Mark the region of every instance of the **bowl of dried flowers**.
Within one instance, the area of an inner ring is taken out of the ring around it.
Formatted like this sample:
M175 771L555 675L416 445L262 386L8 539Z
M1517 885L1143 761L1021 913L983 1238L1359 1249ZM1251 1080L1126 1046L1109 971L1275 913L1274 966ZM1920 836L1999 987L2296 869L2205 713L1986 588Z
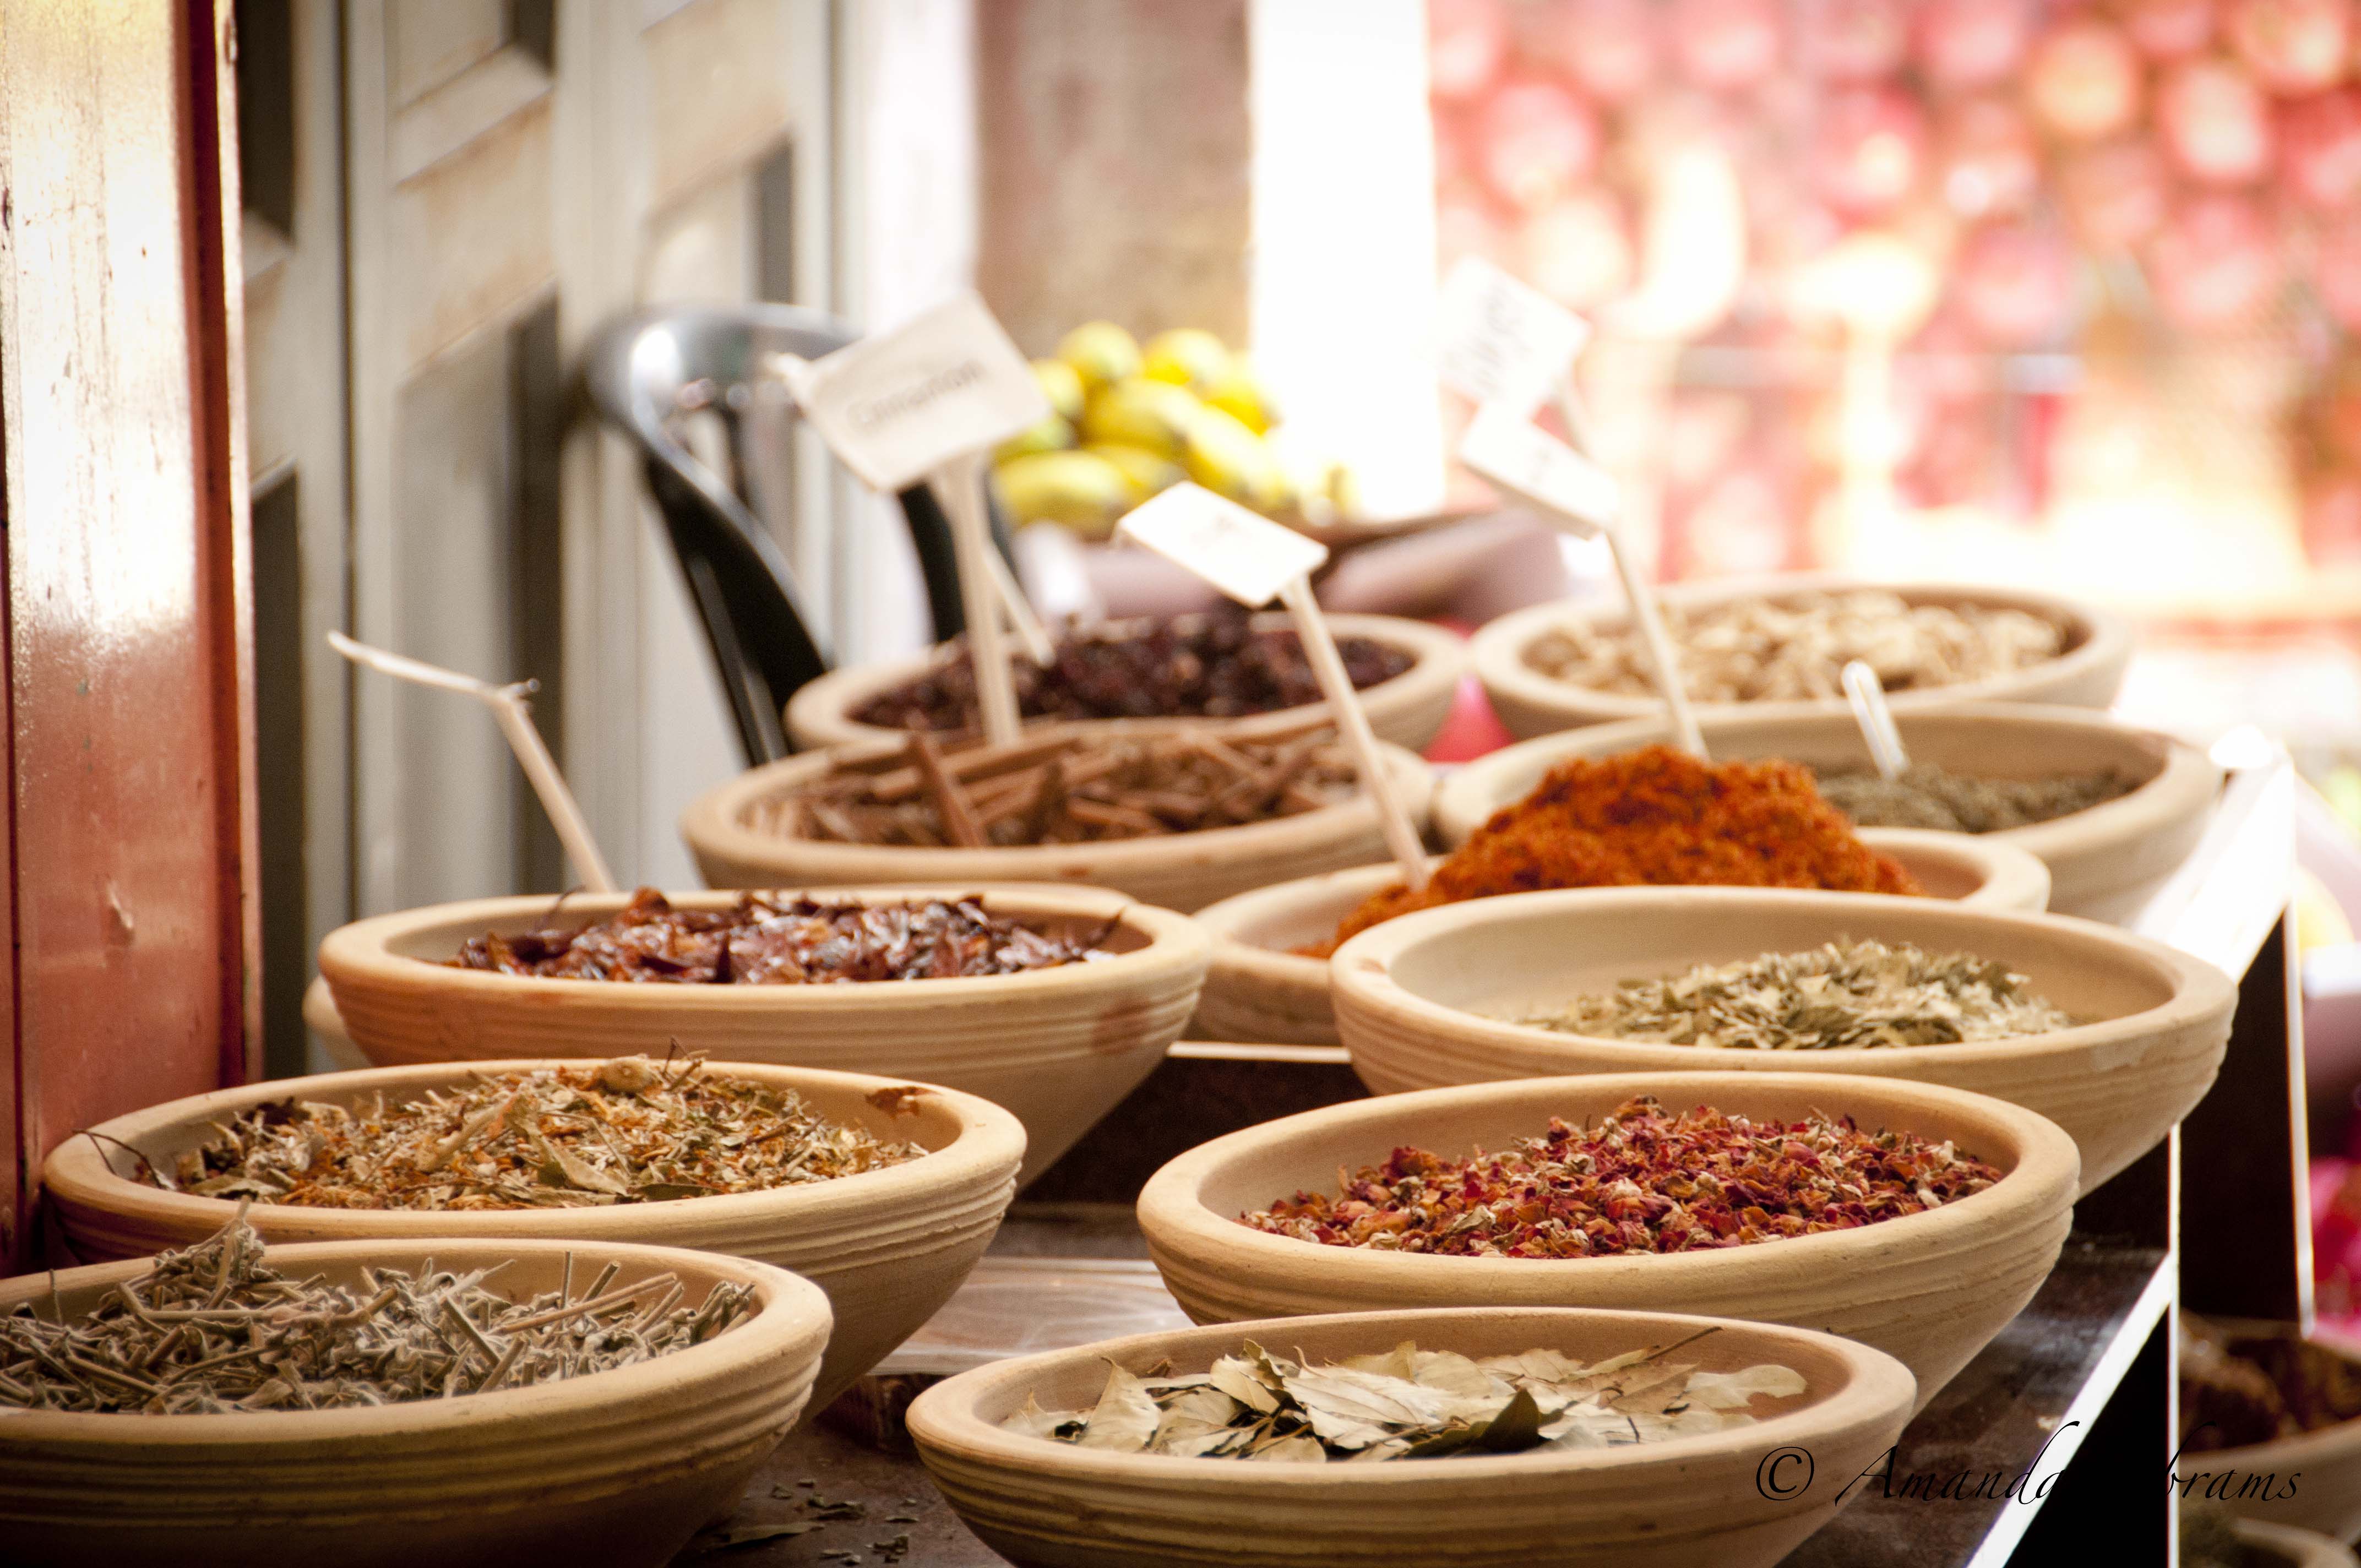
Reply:
M1853 657L1872 664L1897 711L1992 699L2105 708L2121 685L2131 650L2129 629L2120 620L2062 598L2025 589L1946 585L1872 586L1825 575L1799 574L1670 585L1659 592L1663 613L1701 721L1753 702L1809 702L1836 713L1846 707L1838 672ZM1659 708L1644 649L1624 610L1605 598L1560 600L1512 612L1486 625L1471 644L1471 660L1502 723L1520 739L1593 724L1653 717Z
M1356 936L1335 954L1331 978L1340 1032L1361 1078L1378 1092L1558 1074L1707 1069L1830 1073L1905 1079L1992 1095L2046 1115L2076 1139L2086 1192L2153 1147L2210 1089L2224 1053L2236 988L2218 969L2175 949L2094 922L1917 900L1756 889L1619 889L1515 895L1406 916Z
M1887 1352L1911 1369L1923 1404L2022 1309L2054 1265L2069 1225L2079 1166L2072 1140L2048 1120L2002 1101L1945 1087L1855 1076L1794 1073L1661 1072L1538 1079L1389 1095L1302 1113L1217 1138L1168 1163L1145 1185L1137 1211L1153 1258L1174 1298L1200 1323L1387 1308L1500 1305L1675 1310L1827 1330Z
M2183 1496L2214 1502L2246 1519L2319 1531L2345 1542L2361 1536L2361 1350L2302 1337L2294 1325L2244 1320L2207 1321L2183 1313L2179 1364L2180 1439L2173 1471L2190 1484Z
M838 1324L817 1379L822 1404L898 1345L948 1299L984 1251L1012 1196L1026 1139L1013 1114L972 1094L884 1077L754 1064L623 1058L424 1064L251 1084L168 1102L104 1123L59 1145L43 1166L43 1185L76 1255L94 1260L138 1256L210 1235L238 1208L267 1243L536 1236L588 1243L652 1242L733 1255L794 1270L827 1291Z
M1296 879L1236 895L1196 913L1214 939L1213 959L1193 1027L1206 1037L1335 1043L1325 958L1344 938L1409 910L1541 889L1639 884L1752 884L1901 894L1924 894L1978 906L2040 910L2048 897L2048 872L2023 849L1950 833L1900 828L1856 829L1820 797L1804 769L1781 762L1705 762L1654 745L1598 760L1576 758L1538 773L1436 862L1427 889L1412 898L1390 864Z
M1197 719L1248 728L1273 720L1284 726L1323 700L1288 616L1225 605L1209 611L1160 619L1130 619L1077 629L1062 637L1047 668L1017 657L1011 665L1022 712L1029 721ZM785 710L787 728L798 750L897 739L917 729L949 739L978 729L976 696L963 639L912 659L845 667L799 688ZM1446 718L1466 664L1466 643L1457 633L1425 622L1390 616L1336 614L1324 616L1378 737L1418 751L1432 741Z
M722 887L1012 881L1089 883L1185 912L1274 880L1361 864L1387 854L1375 805L1363 790L1351 754L1319 718L1286 730L1228 734L1202 724L1048 726L1005 748L971 743L939 751L924 735L790 758L752 770L698 798L683 816L682 831L708 884ZM1394 794L1423 826L1433 784L1427 763L1401 748L1382 744Z
M1208 939L1187 917L1097 888L1005 886L980 892L973 883L948 887L830 888L807 892L607 894L494 899L432 906L353 923L323 940L319 963L351 1040L376 1065L701 1051L714 1059L873 1073L959 1089L1007 1107L1025 1126L1028 1146L1019 1184L1045 1168L1154 1068L1191 1012L1208 958Z
M302 1562L404 1568L422 1563L500 1568L527 1561L661 1565L706 1521L730 1508L757 1465L803 1411L831 1320L819 1288L775 1266L717 1254L631 1244L511 1239L333 1242L269 1248L236 1222L200 1244L159 1255L0 1281L0 1535L15 1565L170 1563L192 1568Z
M1023 1565L1292 1565L1317 1541L1322 1563L1356 1568L1444 1562L1470 1568L1768 1568L1836 1514L1843 1477L1872 1465L1908 1420L1915 1385L1894 1357L1825 1332L1669 1313L1521 1308L1358 1312L1148 1334L1002 1362L958 1376L923 1393L908 1411L909 1428L933 1479L970 1528L1009 1560ZM1757 1478L1781 1449L1809 1451L1817 1480L1790 1462L1767 1486Z
M1712 754L1722 761L1784 759L1808 768L1824 796L1859 828L1914 828L2031 852L2047 866L2051 881L2048 907L2057 912L2119 921L2136 912L2196 847L2221 786L2221 772L2202 751L2162 734L2136 728L2103 713L2039 703L1975 703L1898 714L1895 720L1913 766L1891 784L1877 776L1851 715L1812 704L1766 704L1725 711L1702 724ZM1598 762L1662 743L1668 735L1663 719L1649 718L1545 735L1491 753L1453 772L1434 795L1434 832L1446 845L1462 845L1500 809L1525 798L1553 769L1576 759Z

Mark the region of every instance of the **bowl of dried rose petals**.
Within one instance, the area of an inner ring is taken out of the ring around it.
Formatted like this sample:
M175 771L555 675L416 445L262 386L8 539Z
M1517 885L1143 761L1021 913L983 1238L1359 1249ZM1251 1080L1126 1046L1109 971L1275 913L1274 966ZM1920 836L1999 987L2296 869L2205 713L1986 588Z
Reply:
M822 1291L786 1270L719 1254L626 1244L513 1239L334 1242L270 1248L236 1220L200 1243L157 1255L0 1281L0 1538L11 1564L77 1567L146 1562L209 1568L308 1561L366 1568L506 1568L522 1562L661 1565L705 1522L731 1508L754 1469L803 1412L831 1321Z
M1872 1466L1906 1422L1916 1392L1909 1372L1890 1355L1821 1332L1667 1313L1518 1307L1357 1312L1147 1334L1002 1362L960 1375L923 1393L908 1410L908 1428L937 1486L972 1530L1016 1564L1211 1565L1274 1568L1303 1563L1302 1543L1318 1541L1322 1563L1357 1568L1444 1561L1469 1568L1769 1568L1836 1514L1842 1477Z
M2027 589L1947 585L1869 585L1829 575L1791 574L1672 585L1659 594L1664 618L1701 722L1755 703L1815 703L1833 712L1846 708L1838 672L1850 659L1862 658L1876 670L1897 712L1971 701L2019 701L2104 708L2119 689L2132 652L2129 630L2122 620L2065 598ZM1647 653L1615 600L1559 600L1512 612L1488 623L1471 643L1470 658L1503 725L1521 739L1595 724L1652 717L1660 710Z
M2150 1150L2209 1091L2223 1062L2237 992L2228 977L2203 960L2112 927L2066 917L1877 895L1731 888L1619 888L1519 894L1420 912L1369 928L1337 950L1331 976L1340 1033L1361 1076L1377 1092L1562 1074L1701 1069L1825 1072L1909 1079L1992 1095L2049 1117L2077 1141L2086 1193Z
M1014 1115L980 1097L884 1077L686 1058L425 1064L254 1083L169 1102L103 1123L61 1143L44 1163L42 1183L76 1255L93 1260L138 1256L212 1234L239 1208L267 1243L515 1237L657 1243L738 1255L796 1271L827 1291L838 1324L815 1385L822 1405L895 1347L948 1299L984 1251L1012 1196L1026 1139Z
M596 894L494 899L425 907L348 924L323 939L319 967L354 1045L378 1066L501 1058L703 1053L716 1059L881 1074L973 1092L1015 1113L1028 1138L1020 1183L1045 1168L1154 1068L1191 1013L1208 959L1208 939L1187 917L1099 888L963 885L744 893Z
M1888 1352L1911 1369L1923 1404L2026 1305L2055 1263L2068 1230L2079 1168L2073 1141L2047 1119L1996 1099L1943 1087L1856 1076L1682 1071L1527 1080L1388 1095L1306 1112L1220 1137L1168 1163L1145 1185L1137 1211L1153 1258L1174 1299L1201 1324L1382 1308L1507 1305L1675 1310L1826 1330Z

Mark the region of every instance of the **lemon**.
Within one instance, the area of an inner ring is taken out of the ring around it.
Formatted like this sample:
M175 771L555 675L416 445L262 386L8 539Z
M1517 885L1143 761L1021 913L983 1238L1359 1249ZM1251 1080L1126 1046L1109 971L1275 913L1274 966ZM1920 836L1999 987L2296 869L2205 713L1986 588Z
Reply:
M1248 368L1239 363L1202 389L1203 401L1209 406L1227 412L1257 434L1268 434L1277 421L1272 402L1264 388Z
M1135 499L1142 500L1158 494L1186 477L1180 465L1153 451L1131 445L1111 444L1088 446L1084 450L1105 459L1124 472L1135 487Z
M1084 405L1085 391L1081 376L1072 366L1060 359L1033 359L1031 367L1039 389L1060 418L1071 422L1080 421Z
M1072 425L1063 417L1053 414L994 449L994 462L1005 462L1023 455L1070 449L1077 444L1077 434Z
M1103 456L1087 451L1058 451L1018 456L1000 465L993 473L1002 500L1016 523L1047 521L1059 523L1089 539L1104 539L1135 501L1134 485L1122 469Z
M1191 425L1203 411L1197 400L1183 388L1135 376L1097 392L1087 402L1081 428L1085 444L1132 445L1175 460L1182 456Z
M1134 339L1124 328L1108 322L1095 321L1073 329L1060 341L1056 356L1075 373L1086 395L1138 374L1141 354Z
M1183 461L1190 477L1203 487L1257 510L1270 513L1285 510L1293 501L1292 491L1281 465L1257 434L1233 415L1222 410L1202 407L1189 428Z
M1159 333L1144 345L1140 374L1153 379L1191 388L1202 394L1232 372L1232 356L1217 336L1202 329L1180 328Z

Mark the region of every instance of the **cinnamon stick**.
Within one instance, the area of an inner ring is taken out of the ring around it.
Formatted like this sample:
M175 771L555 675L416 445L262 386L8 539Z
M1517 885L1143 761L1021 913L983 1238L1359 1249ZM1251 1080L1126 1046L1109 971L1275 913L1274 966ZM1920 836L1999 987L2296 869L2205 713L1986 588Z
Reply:
M983 848L987 840L958 784L944 770L941 756L925 732L913 730L907 746L910 757L921 776L947 836L954 845L964 848Z

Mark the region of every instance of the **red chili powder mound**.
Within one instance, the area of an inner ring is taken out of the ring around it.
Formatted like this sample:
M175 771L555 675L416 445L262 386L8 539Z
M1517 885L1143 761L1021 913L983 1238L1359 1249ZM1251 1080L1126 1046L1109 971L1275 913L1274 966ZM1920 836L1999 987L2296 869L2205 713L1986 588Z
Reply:
M1345 918L1330 942L1304 950L1322 957L1361 930L1412 911L1470 899L1548 889L1619 885L1736 885L1918 894L1924 891L1899 863L1864 845L1847 818L1820 796L1808 769L1786 761L1707 762L1669 747L1655 746L1602 760L1574 759L1554 767L1526 798L1498 812L1441 863L1422 891L1393 886L1372 895Z

